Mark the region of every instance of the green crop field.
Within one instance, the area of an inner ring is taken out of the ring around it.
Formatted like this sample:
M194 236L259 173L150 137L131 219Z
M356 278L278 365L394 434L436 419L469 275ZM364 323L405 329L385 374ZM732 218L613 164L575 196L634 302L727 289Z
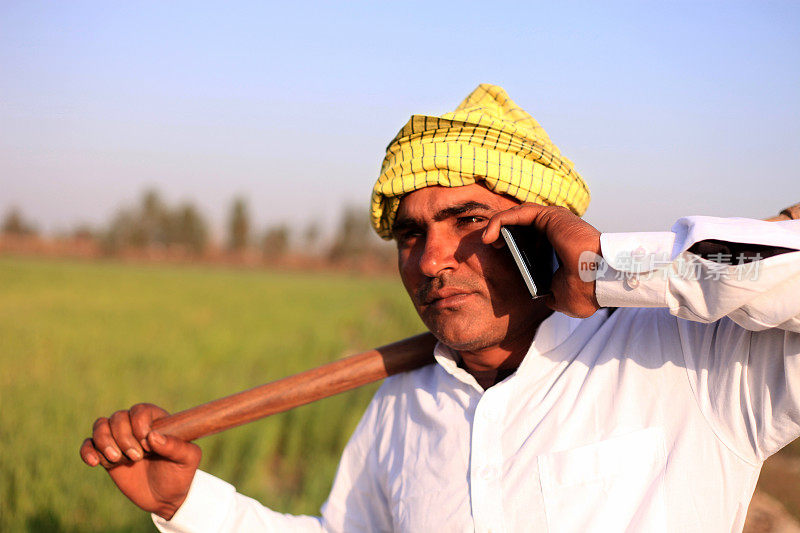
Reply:
M0 257L0 531L86 532L97 531L154 531L150 518L126 501L101 468L91 469L82 463L77 452L95 418L144 400L156 403L170 410L178 410L294 373L357 351L383 344L424 330L399 282L393 279L364 279L343 275L249 271L204 267L150 266ZM284 512L317 513L330 488L340 453L376 387L371 386L198 441L204 452L202 467L234 484L242 492Z

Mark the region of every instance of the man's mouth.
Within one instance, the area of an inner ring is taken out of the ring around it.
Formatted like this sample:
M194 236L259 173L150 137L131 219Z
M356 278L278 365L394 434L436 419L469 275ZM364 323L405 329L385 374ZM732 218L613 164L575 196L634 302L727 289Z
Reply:
M465 302L474 293L468 290L448 287L437 290L431 291L427 294L423 301L424 306L434 308L444 308L457 306Z

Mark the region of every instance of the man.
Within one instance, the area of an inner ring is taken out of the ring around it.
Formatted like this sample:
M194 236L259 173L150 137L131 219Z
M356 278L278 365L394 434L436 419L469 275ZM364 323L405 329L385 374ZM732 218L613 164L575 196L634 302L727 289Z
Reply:
M372 401L343 454L333 488L319 518L281 515L235 492L231 486L196 469L200 459L199 447L149 431L151 421L166 412L146 403L98 420L80 452L88 465L103 464L124 494L151 513L162 531L272 530L277 531L740 531L763 459L800 435L800 224L694 217L679 220L669 233L602 234L579 218L589 201L586 185L540 127L498 87L482 84L453 112L440 117L414 116L391 143L373 194L372 221L380 235L397 239L400 276L421 318L440 341L435 350L436 364L387 379ZM531 301L507 251L498 241L500 225L531 225L548 238L560 260L550 297ZM581 272L580 266L597 266L598 280ZM602 254L604 263L585 260Z

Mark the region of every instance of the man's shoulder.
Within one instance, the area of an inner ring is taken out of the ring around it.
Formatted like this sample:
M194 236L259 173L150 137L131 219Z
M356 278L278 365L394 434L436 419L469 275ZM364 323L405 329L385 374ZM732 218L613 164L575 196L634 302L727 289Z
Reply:
M440 379L439 372L441 369L438 364L434 362L419 368L409 371L399 373L387 378L378 390L376 397L394 397L406 394L420 389L425 390L435 387Z
M393 418L402 413L426 405L440 394L447 394L453 389L454 385L450 377L439 364L433 363L411 371L400 373L386 378L374 396L371 407L375 410L379 418L388 414Z
M370 440L381 439L398 431L402 431L405 426L404 419L409 412L414 412L419 406L428 404L436 395L438 385L436 376L438 364L431 364L414 370L400 373L386 378L373 397L366 411L361 424L365 428Z

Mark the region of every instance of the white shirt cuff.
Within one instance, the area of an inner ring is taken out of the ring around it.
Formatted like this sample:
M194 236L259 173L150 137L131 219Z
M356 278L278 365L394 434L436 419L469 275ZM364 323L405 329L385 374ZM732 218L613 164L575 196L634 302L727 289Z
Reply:
M165 532L183 533L194 532L215 532L220 530L228 512L236 491L233 486L201 470L197 470L192 482L186 499L170 520L166 520L154 514L152 516L153 522L160 531Z
M638 232L636 233L603 233L600 238L603 260L606 264L598 269L595 293L600 307L667 307L666 295L668 283L667 272L672 262L671 257L675 236L673 232Z
M668 284L668 278L661 272L653 272L643 275L639 275L621 272L608 268L596 281L595 293L600 307L668 307L666 295Z

